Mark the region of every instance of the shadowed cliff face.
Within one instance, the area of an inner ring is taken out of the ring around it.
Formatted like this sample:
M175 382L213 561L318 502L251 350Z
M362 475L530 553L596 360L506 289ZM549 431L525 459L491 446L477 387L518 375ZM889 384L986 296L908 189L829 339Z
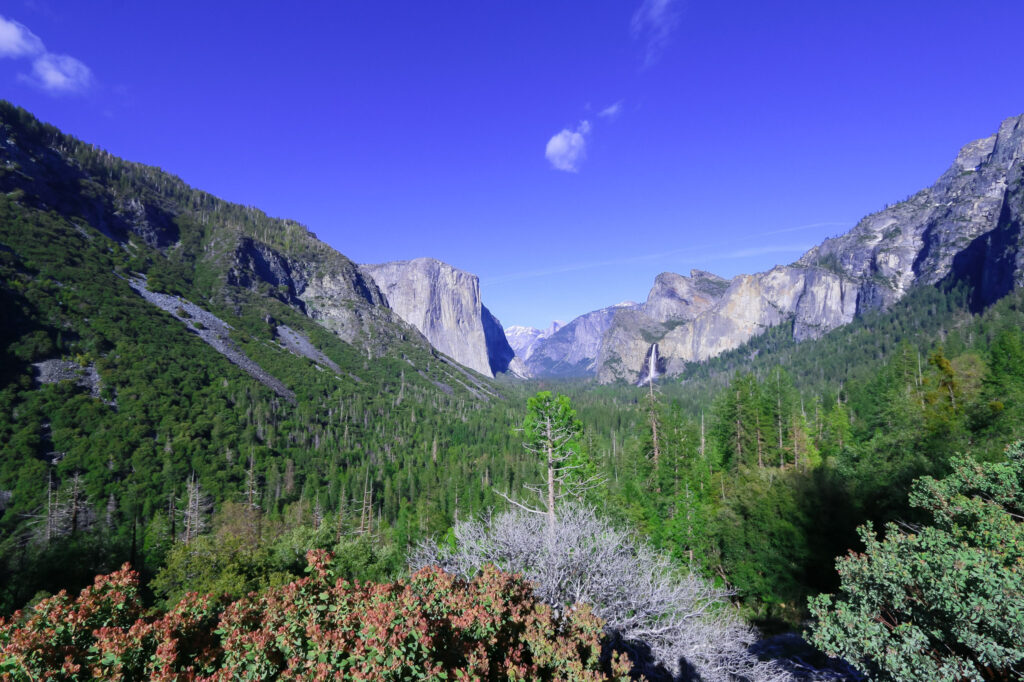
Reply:
M978 236L963 250L953 257L952 268L946 278L950 284L963 282L969 284L971 291L971 306L976 312L1002 298L1014 288L1024 286L1024 165L1019 160L1011 163L1006 179L1006 190L1000 211L996 229ZM1018 124L1018 130L1024 126L1023 121Z
M481 303L478 277L431 258L418 259L360 266L362 270L379 286L391 308L405 321L420 331L435 348L463 365L488 376L507 371L514 355L496 318Z
M158 264L173 273L160 279L176 287L200 286L199 299L229 304L237 310L262 296L272 297L309 316L350 344L360 346L370 356L379 355L407 333L407 327L388 309L379 288L347 258L320 241L304 227L292 221L271 218L254 208L235 205L189 187L179 179L150 166L124 161L37 121L30 113L0 101L0 191L27 209L58 213L78 225L90 225L131 254L143 246L156 250ZM149 267L140 259L139 268Z
M964 280L974 288L973 303L979 310L1024 283L1024 244L1021 239L1024 208L1024 115L1003 121L996 135L964 145L951 167L930 187L897 204L863 219L849 232L813 248L791 266L778 266L764 273L738 276L728 281L705 272L692 271L690 277L672 273L659 274L643 306L617 311L610 317L598 343L588 337L586 345L558 344L555 337L538 341L531 357L552 355L549 345L557 345L556 356L594 358L588 362L579 358L577 366L582 374L596 375L600 382L636 381L653 343L657 343L668 374L680 372L687 362L700 361L736 347L770 327L788 323L796 340L817 338L867 310L888 307L914 286ZM539 363L530 363L534 376L555 375Z
M638 305L630 301L579 316L562 327L549 336L538 339L525 363L526 374L535 377L560 377L567 378L593 375L596 369L596 359L601 348L602 340L617 314L633 309Z
M503 373L509 371L509 367L515 357L515 353L505 336L501 323L485 306L481 306L481 315L490 370L492 374Z

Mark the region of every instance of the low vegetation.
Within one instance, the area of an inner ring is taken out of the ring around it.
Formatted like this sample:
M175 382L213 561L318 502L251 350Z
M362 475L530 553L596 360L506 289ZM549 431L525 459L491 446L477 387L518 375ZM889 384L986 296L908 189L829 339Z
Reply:
M601 623L585 607L554 617L551 609L537 601L528 582L488 568L468 582L428 567L401 581L388 584L352 583L334 577L329 554L311 551L307 577L235 600L191 593L162 613L146 613L142 605L138 575L127 567L100 578L75 599L62 592L0 623L0 671L5 679L122 680L390 680L433 679L474 680L626 680L629 663L625 656L600 657Z

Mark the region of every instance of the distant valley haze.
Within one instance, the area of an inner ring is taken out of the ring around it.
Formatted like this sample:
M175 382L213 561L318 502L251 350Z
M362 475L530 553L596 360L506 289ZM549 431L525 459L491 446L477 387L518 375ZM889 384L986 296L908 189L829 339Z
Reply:
M300 222L358 264L432 257L479 276L482 300L504 326L545 327L624 300L644 301L658 273L700 269L728 278L792 262L825 238L847 232L859 219L934 183L964 143L990 135L999 121L1024 112L1019 80L1019 47L1008 27L1024 25L1024 4L1017 2L720 3L649 0L623 2L306 4L284 8L274 3L59 3L14 0L0 13L0 95L77 138L101 145L117 156L160 167L217 196Z

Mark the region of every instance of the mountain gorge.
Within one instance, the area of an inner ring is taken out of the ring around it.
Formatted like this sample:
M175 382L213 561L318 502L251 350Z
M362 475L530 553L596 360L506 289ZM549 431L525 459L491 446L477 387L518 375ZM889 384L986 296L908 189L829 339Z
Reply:
M573 375L596 377L601 384L617 381L636 382L655 342L668 374L680 374L688 363L703 361L735 348L773 327L785 324L795 341L817 338L871 310L886 309L916 286L965 281L971 288L975 310L983 308L1024 283L1024 244L1021 229L1024 206L1024 115L1005 120L995 135L964 145L951 167L930 187L897 204L863 218L851 231L814 247L793 264L727 280L696 269L688 277L666 272L657 277L644 304L604 309L574 319L565 328L586 328L579 341L560 333L537 341L526 364L531 376L562 376L569 365Z
M656 563L675 575L727 580L737 614L779 630L805 627L807 597L836 590L835 557L858 549L857 526L911 519L906 494L915 480L946 474L962 452L998 463L1006 444L1024 436L1024 343L1022 117L1005 122L996 136L968 145L935 186L861 221L850 233L822 243L793 264L727 279L702 270L657 275L645 302L622 302L543 329L502 326L483 303L477 276L430 258L360 265L326 245L300 224L215 198L156 168L123 161L0 101L0 649L27 621L59 632L63 621L36 607L44 595L82 587L126 562L137 568L138 608L177 615L193 593L273 600L299 583L309 557L314 572L377 592L372 583L404 576L417 546L462 551L467 518L497 519L504 504L537 501L526 492L551 472L537 419L544 414L570 469L584 469L582 500L664 553ZM224 635L219 616L202 616L194 632ZM331 615L318 587L301 601L317 613ZM807 658L764 644L766 657L792 657L803 674ZM557 380L558 395L543 382L495 379L501 373ZM81 647L82 661L100 658L92 644ZM544 530L506 534L542 541ZM259 615L289 611L268 601ZM630 549L622 560L644 565Z

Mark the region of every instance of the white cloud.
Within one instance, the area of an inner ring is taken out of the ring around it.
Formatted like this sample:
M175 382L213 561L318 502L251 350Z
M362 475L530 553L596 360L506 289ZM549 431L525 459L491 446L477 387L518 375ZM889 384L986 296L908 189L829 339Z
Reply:
M546 145L545 156L555 169L570 172L577 172L586 155L586 143L591 127L587 120L582 120L575 131L564 129L552 137Z
M33 81L46 90L57 93L68 92L79 92L87 89L92 80L92 75L90 70L84 63L70 56L45 53L33 62Z
M645 42L645 52L644 65L648 66L657 60L667 45L671 34L678 24L679 17L676 5L678 0L644 0L632 17L631 30L634 38Z
M25 26L16 21L8 20L0 15L0 57L22 57L35 55L45 50L42 41Z
M30 83L54 94L82 92L90 86L93 79L91 70L79 60L68 55L57 54L47 51L41 39L20 23L0 16L0 57L23 58L32 58L32 66L31 73L23 73L18 76L19 80Z
M599 112L598 116L612 120L618 117L622 110L622 101L620 100L610 105Z

